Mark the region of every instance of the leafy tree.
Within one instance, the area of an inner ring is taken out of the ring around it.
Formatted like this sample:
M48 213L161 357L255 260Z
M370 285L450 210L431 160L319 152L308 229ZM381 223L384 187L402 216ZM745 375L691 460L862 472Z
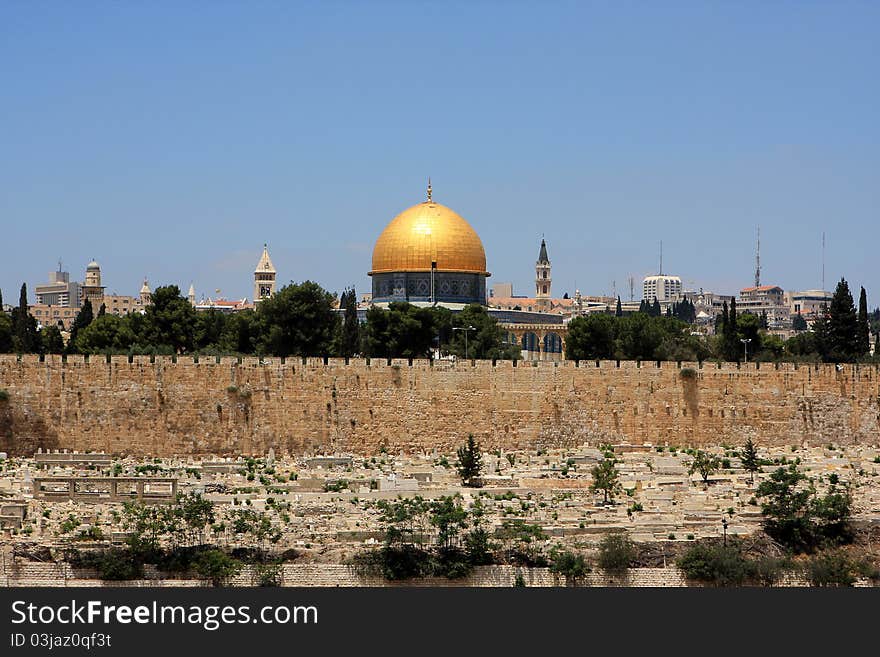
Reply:
M618 573L626 571L637 557L637 551L635 545L624 532L612 532L604 536L600 543L598 563L603 570L610 572Z
M224 334L229 316L224 313L213 308L202 312L196 312L194 318L194 331L193 336L195 349L200 350L213 349L217 350L221 349Z
M504 340L504 332L495 318L488 314L485 308L479 304L470 304L460 312L451 316L452 327L457 328L474 327L475 330L466 330L452 331L453 335L448 344L449 353L462 357L481 359L515 359L520 357L520 346L506 344Z
M80 332L90 324L94 318L93 308L90 300L86 299L76 316L70 327L70 333L67 345L67 349L68 353L78 353L77 348L77 338Z
M179 288L175 285L157 287L152 294L151 305L147 307L144 316L144 334L142 338L145 342L156 346L167 345L177 354L191 352L194 347L194 337L196 317L196 311L187 299L181 295Z
M689 468L689 474L692 475L698 471L704 483L708 483L708 477L717 472L721 465L721 460L716 456L707 453L701 450L697 450Z
M232 577L240 571L242 563L218 549L210 549L197 554L193 562L193 569L196 573L205 578L211 580L213 586L217 587L222 586Z
M102 303L99 309L97 316L98 317L104 316L106 313L106 304Z
M614 496L622 491L622 486L619 481L619 472L615 466L615 459L606 457L591 469L591 473L593 480L590 486L590 490L594 492L602 491L603 495L603 501L607 504Z
M254 354L260 335L260 328L256 313L252 310L244 310L233 314L226 318L218 349L223 353Z
M824 497L818 495L812 482L806 483L806 476L798 471L794 464L786 468L778 468L768 480L762 481L757 490L757 497L762 498L762 514L765 518L765 532L774 539L794 550L809 551L820 545L841 543L851 540L851 497L848 491L838 489L836 484L832 484Z
M473 434L469 434L466 444L460 447L457 452L458 460L457 470L464 486L473 486L475 479L479 477L482 469L482 458L479 446L475 440Z
M745 471L750 473L750 480L753 485L754 482L754 474L760 471L760 460L758 455L757 449L750 436L743 447L740 457L741 463Z
M445 496L430 504L430 522L438 531L437 544L442 548L458 547L459 538L468 525L468 515L459 502L450 496Z
M79 331L76 338L75 353L93 354L102 353L116 353L128 350L136 338L131 331L126 319L110 314L105 314L94 319L90 324Z
M745 349L741 341L744 339L750 340L747 344L748 353L751 355L759 354L763 348L762 343L761 325L762 321L760 317L750 313L744 313L738 318L737 329L737 345L740 352L744 357Z
M64 351L64 344L60 329L55 325L51 324L46 326L40 331L40 335L42 343L42 352L50 354L62 354Z
M566 344L566 359L575 360L610 359L614 357L615 349L615 322L614 318L602 313L595 313L585 316L573 318L569 323Z
M11 318L4 312L0 311L0 353L8 353L14 351L13 332L13 327Z
M426 358L437 335L436 317L440 317L427 308L420 308L404 302L391 302L386 311L374 305L367 311L366 324L366 352L371 357L396 358Z
M583 554L576 553L567 551L556 551L551 556L550 572L564 577L568 586L575 586L591 571Z
M725 587L738 586L742 585L750 574L750 565L738 545L711 545L697 542L676 560L676 564L684 574L686 578Z
M792 329L797 332L802 332L808 330L808 325L806 321L799 311L792 319Z
M257 312L261 327L261 348L266 353L283 357L292 355L305 356L329 355L339 319L333 308L333 296L314 282L306 281L301 284L292 283L284 287L273 296L260 302Z

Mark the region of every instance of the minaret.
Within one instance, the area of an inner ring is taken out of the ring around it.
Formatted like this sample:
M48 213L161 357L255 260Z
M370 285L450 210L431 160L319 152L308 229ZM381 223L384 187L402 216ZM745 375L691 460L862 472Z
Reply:
M538 259L536 263L536 309L540 311L549 311L551 308L551 267L547 252L546 244L543 238L542 239L540 250Z
M254 294L253 299L255 303L263 299L273 296L276 290L276 270L270 258L266 244L264 244L263 252L254 272Z
M141 305L145 307L151 304L151 290L148 283L146 276L139 294Z
M101 283L101 271L99 265L94 259L87 265L84 284L81 287L81 302L90 301L96 315L103 301L104 295L104 287Z
M188 299L191 305L194 306L196 305L196 296L193 282L191 284L188 293Z

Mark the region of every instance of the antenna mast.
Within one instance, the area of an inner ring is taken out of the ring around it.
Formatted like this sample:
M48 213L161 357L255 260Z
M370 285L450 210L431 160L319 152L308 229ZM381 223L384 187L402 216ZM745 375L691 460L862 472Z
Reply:
M757 288L760 287L760 274L761 270L760 259L760 228L758 225L757 232L756 255L755 287Z
M663 255L663 244L661 239L659 246L659 256L660 260L659 261L659 275L662 275Z
M821 283L822 291L825 292L825 233L823 230L822 235L821 262Z
M633 276L630 276L628 280L629 281L630 293L630 301L632 302L634 299L634 284L635 280Z

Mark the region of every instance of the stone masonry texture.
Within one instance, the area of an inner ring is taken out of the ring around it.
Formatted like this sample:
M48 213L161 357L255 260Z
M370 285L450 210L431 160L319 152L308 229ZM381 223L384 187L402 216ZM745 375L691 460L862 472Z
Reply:
M9 398L0 402L0 451L26 457L38 450L64 449L144 456L265 454L272 447L277 454L409 452L453 452L472 432L484 449L529 449L603 442L670 445L741 444L749 435L760 445L877 443L880 436L880 371L876 365L824 365L644 362L537 362L484 361L448 363L322 359L191 358L106 356L48 357L0 355L0 389L6 389Z

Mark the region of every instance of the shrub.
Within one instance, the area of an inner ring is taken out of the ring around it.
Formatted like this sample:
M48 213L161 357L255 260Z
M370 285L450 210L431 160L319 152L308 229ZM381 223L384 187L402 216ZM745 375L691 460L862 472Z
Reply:
M695 379L697 374L693 368L682 368L680 371L680 375L682 379L691 380Z
M719 586L739 586L746 580L749 574L749 563L737 546L711 545L697 543L687 550L676 562L686 578Z
M143 562L139 555L128 549L122 548L115 548L107 550L83 554L79 553L69 560L72 566L79 567L95 568L100 579L114 581L122 581L142 578L144 573Z
M860 575L866 574L866 563L854 560L841 550L829 550L812 556L805 564L805 574L812 586L825 587L852 586Z
M275 587L280 586L282 578L282 567L280 563L271 562L273 563L259 564L255 564L255 574L259 587Z
M591 571L583 555L567 551L551 553L551 560L550 571L565 578L567 585L573 586L577 584L585 575Z
M192 563L193 569L198 575L211 580L213 586L221 586L241 569L241 563L224 552L218 549L211 549L198 553Z
M9 395L8 391L4 389L0 389L0 402L7 402L9 399Z
M635 559L637 553L635 545L626 534L618 532L606 535L600 542L598 564L604 570L609 572L618 573L626 571Z

